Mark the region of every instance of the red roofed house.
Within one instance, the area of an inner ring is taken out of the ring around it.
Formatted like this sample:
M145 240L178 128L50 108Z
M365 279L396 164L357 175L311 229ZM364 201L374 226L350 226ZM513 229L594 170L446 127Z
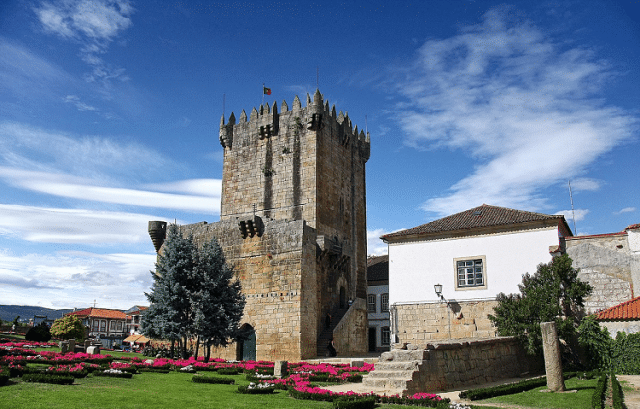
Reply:
M573 235L562 215L549 215L486 205L482 205L417 227L381 236L388 245L389 265L389 298L391 318L391 342L419 344L451 339L496 337L496 330L488 318L496 304L496 296L500 293L517 293L524 273L534 273L539 263L546 263L564 250L564 238ZM441 293L437 295L435 285L440 285Z
M123 311L119 310L90 307L85 309L74 311L64 315L75 315L80 318L84 326L89 328L89 338L94 338L99 339L104 347L110 349L117 345L121 345L124 338L128 335L126 331L125 325L127 317Z
M142 321L142 315L144 311L149 307L136 305L125 311L127 317L126 324L126 332L130 334L141 334L140 328Z
M607 328L612 337L615 337L618 332L633 333L640 332L640 297L637 297L630 300L604 310L595 314L596 319L601 326Z
M590 283L593 288L593 292L585 301L585 308L588 313L593 313L625 302L640 294L640 224L635 224L627 227L624 231L615 233L568 237L566 241L566 252L574 261L573 266L580 269L579 278Z

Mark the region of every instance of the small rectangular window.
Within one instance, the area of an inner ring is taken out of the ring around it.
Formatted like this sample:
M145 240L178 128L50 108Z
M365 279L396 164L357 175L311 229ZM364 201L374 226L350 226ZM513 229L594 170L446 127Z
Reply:
M381 311L384 312L388 312L389 310L389 294L385 294L387 293L381 295Z
M480 258L466 259L455 259L456 273L456 285L458 289L462 288L481 287L485 287L485 266L484 257Z
M371 313L373 313L377 312L376 303L376 295L374 294L369 294L367 297L367 311Z
M382 345L389 345L390 343L390 328L388 327L381 327L381 341Z
M100 323L100 331L104 332L105 330L106 332L106 322L105 320L101 320Z

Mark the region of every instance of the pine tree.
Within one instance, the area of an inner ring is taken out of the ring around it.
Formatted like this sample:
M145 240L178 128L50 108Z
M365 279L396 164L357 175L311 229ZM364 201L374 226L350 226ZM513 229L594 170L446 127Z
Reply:
M172 357L174 342L179 341L183 357L187 357L187 342L192 339L203 340L209 352L211 346L225 346L237 338L237 328L242 315L245 303L238 280L233 281L233 270L227 265L221 248L215 239L204 244L200 252L191 236L185 238L181 235L178 226L170 225L162 254L158 256L157 271L152 273L154 280L151 293L145 293L151 305L144 313L142 332L149 337L172 340Z
M508 294L501 293L497 295L498 304L494 310L495 315L489 315L490 320L497 326L499 336L515 336L519 338L529 354L534 355L542 353L542 339L540 327L541 322L556 321L559 337L567 342L571 342L581 318L582 309L584 305L584 298L590 294L592 290L590 285L577 279L578 271L572 267L572 260L567 254L553 258L549 263L538 265L536 273L523 275L522 284L519 285L520 294Z
M206 362L209 358L211 347L227 346L230 342L236 340L238 335L238 325L241 319L245 303L244 297L241 293L241 286L239 280L235 279L232 268L227 264L220 245L215 238L204 244L197 258L195 278L199 284L192 293L192 304L194 311L194 321L193 326L195 334L206 344Z

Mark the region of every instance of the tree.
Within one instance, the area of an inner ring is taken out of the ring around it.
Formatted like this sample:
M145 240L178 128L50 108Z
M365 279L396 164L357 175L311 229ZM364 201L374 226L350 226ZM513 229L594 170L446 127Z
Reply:
M490 320L497 326L499 336L517 336L529 354L534 355L542 353L542 344L540 322L556 321L559 337L567 342L572 342L576 329L580 322L585 297L591 293L592 289L589 284L581 281L577 278L578 271L572 267L572 259L566 254L554 258L548 264L539 264L536 273L523 275L522 284L518 285L521 294L508 294L500 293L497 297L498 304L494 310L495 315L489 315Z
M52 337L50 330L46 322L42 321L41 323L29 329L25 335L25 340L32 341L41 342L45 342L49 341Z
M85 328L82 324L81 320L76 315L66 315L61 318L55 320L51 327L50 332L54 338L66 340L67 339L74 339L79 342L85 338Z
M242 316L245 303L244 297L241 293L241 286L239 280L234 278L233 270L227 264L220 245L215 238L204 244L201 251L197 256L196 263L195 277L199 284L191 295L194 312L193 332L206 344L205 362L209 360L211 347L227 346L230 341L238 339L238 326Z
M241 294L240 281L231 282L233 271L226 263L220 247L215 239L203 245L203 250L199 251L191 236L183 237L177 225L170 225L162 254L158 255L157 271L152 273L154 282L150 293L145 293L151 305L144 313L142 332L149 337L172 340L172 356L175 342L179 344L183 356L187 356L187 341L195 338L204 340L207 346L222 346L235 339L238 325L244 306L244 298Z

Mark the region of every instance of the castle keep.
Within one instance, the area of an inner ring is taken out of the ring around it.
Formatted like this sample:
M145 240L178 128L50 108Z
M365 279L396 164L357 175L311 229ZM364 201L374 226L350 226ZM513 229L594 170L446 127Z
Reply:
M298 360L324 354L327 339L333 335L339 354L365 354L367 347L366 283L366 217L365 166L370 154L370 137L353 125L347 114L339 113L316 91L312 99L308 94L305 108L296 95L290 109L285 101L279 106L266 104L252 110L249 116L243 111L237 121L233 112L226 122L223 116L220 126L220 142L224 149L223 177L220 221L213 223L202 222L181 227L183 234L192 233L197 243L216 237L222 247L226 258L240 280L247 301L241 324L248 338L235 346L218 351L219 356L227 359ZM166 223L151 221L148 228L156 249L160 251L166 231ZM328 330L325 319L328 312L334 317Z

